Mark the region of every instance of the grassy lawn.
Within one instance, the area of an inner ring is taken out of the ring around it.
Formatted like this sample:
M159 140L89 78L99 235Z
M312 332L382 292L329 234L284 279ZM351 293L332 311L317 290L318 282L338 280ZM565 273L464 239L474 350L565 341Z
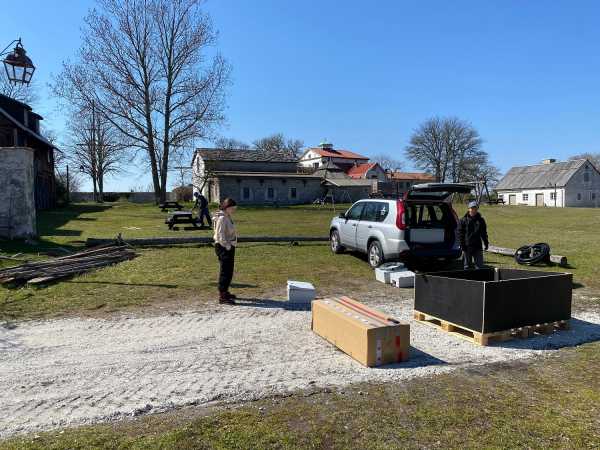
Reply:
M137 259L42 288L0 289L0 320L13 320L69 314L94 314L164 304L190 305L213 300L217 270L216 259L210 247L187 246L183 247L141 249ZM290 278L311 281L325 294L343 289L367 289L374 277L364 260L353 255L333 256L324 244L304 244L293 247L286 244L244 244L239 247L235 290L244 296L259 297L283 294L286 280ZM547 241L555 252L568 256L575 279L579 283L596 288L600 282L600 209L550 209L519 207L485 207L481 209L489 224L491 243L512 248L528 242ZM56 251L58 247L70 250L80 248L87 237L112 237L121 232L124 237L179 236L187 235L210 236L212 231L169 231L164 223L165 215L156 206L117 203L104 205L80 204L41 213L39 220L40 239L37 245L28 246L21 243L1 241L0 248L5 253L25 252L29 257L38 258L38 252ZM240 207L236 220L241 235L326 235L333 210L310 206L285 208ZM515 266L511 258L488 254L487 259L492 265ZM0 261L0 265L9 266L9 261Z
M287 398L266 399L227 409L221 407L212 409L191 408L117 423L70 429L10 440L0 444L1 449L77 449L100 448L120 449L205 448L371 448L376 449L399 448L598 448L600 444L600 379L595 368L600 366L600 342L561 351L559 357L531 360L510 366L490 366L428 378L416 379L405 383L371 384L350 387L343 391L298 393Z

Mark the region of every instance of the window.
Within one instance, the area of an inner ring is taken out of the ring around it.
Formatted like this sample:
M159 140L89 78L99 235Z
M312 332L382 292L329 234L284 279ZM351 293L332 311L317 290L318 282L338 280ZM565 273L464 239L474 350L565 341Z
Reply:
M266 199L269 200L273 200L275 197L275 189L272 187L267 187L266 192Z
M522 194L522 200L524 201L528 201L528 194Z
M503 195L502 194L498 194L498 198L499 200L503 200Z
M581 193L577 193L577 200L580 201L582 200L582 195Z
M289 198L292 199L297 199L297 188L295 187L290 187L289 192Z
M591 200L595 200L595 192L590 192L589 195L589 199Z
M377 202L379 203L376 203L377 207L377 214L376 221L379 222L383 222L387 216L389 211L389 207L388 203L381 202Z
M243 187L242 190L242 199L245 200L249 200L250 198L250 188L248 187Z
M556 200L556 194L555 192L551 192L550 195L550 200Z
M349 220L359 220L363 211L364 205L365 207L365 202L355 204L353 207L351 207L346 214L346 218Z
M366 221L372 222L376 221L377 215L377 206L378 206L376 202L367 202L365 205L362 215L361 220Z
M318 162L314 162L313 164L313 168L317 168L319 167L319 163Z
M584 169L584 182L586 182L586 183L590 181L590 170L589 166L586 165Z

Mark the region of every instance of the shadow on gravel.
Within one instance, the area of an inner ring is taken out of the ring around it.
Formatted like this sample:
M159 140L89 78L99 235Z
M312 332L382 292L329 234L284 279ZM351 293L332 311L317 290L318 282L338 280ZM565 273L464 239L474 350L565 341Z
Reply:
M411 369L423 367L443 365L447 365L447 362L422 351L414 347L410 346L409 352L410 356L409 360L404 362L389 364L371 368L372 370L382 369L386 370L393 369Z
M311 305L302 303L291 303L286 301L280 300L261 299L243 298L237 298L236 301L237 306L248 307L254 307L270 309L280 309L294 311L311 311Z
M546 335L542 334L537 334L532 337L525 339L520 339L516 338L508 341L500 342L491 342L489 346L505 348L536 350L545 350L558 349L566 347L571 347L591 342L600 341L600 324L574 318L570 320L570 330L558 330Z

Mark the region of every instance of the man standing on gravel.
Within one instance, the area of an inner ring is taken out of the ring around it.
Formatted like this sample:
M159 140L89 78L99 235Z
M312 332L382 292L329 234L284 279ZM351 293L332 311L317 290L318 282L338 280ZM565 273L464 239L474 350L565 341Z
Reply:
M464 269L483 268L484 263L482 243L486 251L489 245L486 222L478 211L478 206L477 202L473 201L468 204L468 211L463 218L460 219L458 231L461 248L463 252L463 263Z

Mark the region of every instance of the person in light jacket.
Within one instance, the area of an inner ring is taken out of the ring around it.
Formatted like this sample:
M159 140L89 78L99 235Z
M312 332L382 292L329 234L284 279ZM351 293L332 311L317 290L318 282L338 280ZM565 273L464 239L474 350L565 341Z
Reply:
M235 295L231 294L229 290L234 270L234 265L235 251L237 243L237 233L233 222L232 217L237 207L236 201L230 198L226 198L221 204L219 209L213 217L215 252L218 258L220 266L220 272L218 281L219 299L219 304L235 304Z

